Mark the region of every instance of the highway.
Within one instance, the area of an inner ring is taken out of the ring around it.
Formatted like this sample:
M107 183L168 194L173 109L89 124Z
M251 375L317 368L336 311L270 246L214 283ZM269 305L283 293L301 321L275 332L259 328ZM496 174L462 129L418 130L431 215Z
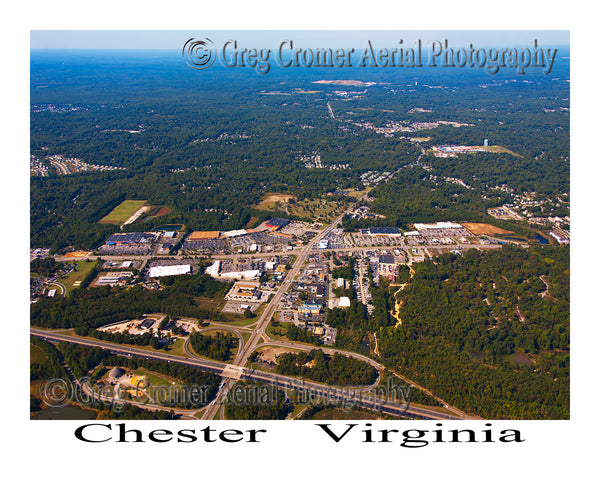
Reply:
M101 348L108 348L121 354L139 356L187 364L213 372L224 377L225 381L221 385L216 398L206 409L202 418L207 419L217 418L218 413L223 418L223 406L228 393L237 379L244 378L252 378L269 383L280 381L295 381L288 377L266 372L254 372L249 377L248 370L244 368L251 354L259 347L268 346L293 348L306 351L318 348L329 354L337 353L356 358L371 365L381 372L385 367L372 359L357 353L292 342L274 341L266 334L266 330L283 297L290 288L295 278L303 267L309 255L322 252L314 247L342 222L343 217L353 209L352 205L302 247L292 251L242 255L237 254L233 257L267 257L294 254L297 258L281 285L270 300L259 319L250 327L239 328L252 334L246 342L237 327L222 325L213 325L200 331L221 330L228 330L239 337L239 348L232 365L197 357L189 348L189 338L184 342L184 351L191 358L185 358L164 353L142 350L127 346L117 346L96 340L82 339L65 335L61 338L53 337L54 340L63 340ZM372 250L389 250L395 248L416 248L420 249L440 247L440 245L424 245L406 246L402 238L400 245L348 246L327 249L328 251L345 252L356 252ZM153 255L119 255L107 257L113 260L142 260L144 265ZM453 248L497 248L501 245L453 245ZM48 332L40 330L32 329L32 334L49 337ZM398 405L386 405L390 412L400 412ZM74 261L73 257L55 257L56 261ZM439 412L427 411L431 418L441 418ZM427 415L423 411L411 410L414 415ZM213 258L231 258L231 255L214 255ZM455 414L465 418L469 418L463 413L453 409ZM83 258L94 260L101 256L89 255ZM311 388L317 389L319 384L314 384ZM379 383L380 374L376 382L371 388Z
M240 355L236 357L235 365L245 366L248 359L257 346L259 342L263 337L274 312L283 296L289 289L294 279L304 264L309 254L313 253L313 246L318 244L318 242L340 223L346 213L347 213L354 207L351 207L340 215L329 225L307 243L297 257L293 266L288 272L281 286L269 302L266 308L260 318L252 335ZM209 419L213 418L221 403L224 403L228 392L234 383L230 380L225 383L218 393L216 402L207 411L203 419Z
M245 368L225 363L196 357L190 358L169 354L158 351L153 351L127 345L119 345L93 339L79 337L31 327L30 334L51 341L63 341L108 350L118 355L131 356L177 363L191 366L214 373L228 379L224 384L231 386L237 379L247 379L275 385L282 389L302 391L316 399L325 398L333 403L344 400L345 405L354 405L395 415L400 415L412 418L443 420L450 419L460 419L455 416L424 407L407 406L401 402L395 402L379 396L372 396L368 390L374 386L360 387L363 395L359 397L353 396L351 392L359 387L332 387L288 376ZM226 395L225 390L231 387L222 387L219 392L216 399L209 405L203 418L212 419L222 406L219 400L224 399Z

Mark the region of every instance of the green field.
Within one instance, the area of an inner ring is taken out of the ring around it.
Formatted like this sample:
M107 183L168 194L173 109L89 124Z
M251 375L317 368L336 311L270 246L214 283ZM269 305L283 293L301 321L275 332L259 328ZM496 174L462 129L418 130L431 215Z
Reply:
M148 379L148 384L155 387L164 386L177 385L181 385L181 382L176 379L143 368L139 368L132 372L135 376L144 376Z
M132 215L142 206L146 204L146 200L125 200L117 206L107 215L98 221L98 223L104 223L120 225L123 223Z
M67 294L74 288L73 285L76 281L82 281L89 272L94 268L95 262L89 261L82 261L77 263L77 269L70 273L66 278L60 279L60 283L65 286L67 290Z

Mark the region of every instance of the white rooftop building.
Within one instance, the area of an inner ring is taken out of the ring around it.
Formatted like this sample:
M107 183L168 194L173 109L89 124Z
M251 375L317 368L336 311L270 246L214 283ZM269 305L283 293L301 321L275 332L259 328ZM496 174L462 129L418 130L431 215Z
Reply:
M247 230L243 229L238 229L240 230L234 230L223 232L223 235L228 238L232 238L245 235L248 233Z
M421 230L436 229L455 229L464 228L459 224L448 222L438 222L433 224L417 223L414 224L414 228L419 231Z
M205 269L205 273L213 277L218 277L220 269L221 262L220 260L216 260L213 264Z
M153 278L166 276L179 275L191 273L191 266L188 264L184 265L171 265L159 266L151 267L149 273L149 277Z
M348 297L341 297L339 301L339 305L337 305L341 308L348 307L350 307L350 298Z
M222 273L218 276L221 278L234 279L242 280L243 279L256 279L260 277L261 273L259 270L247 270L243 271L237 271Z
M277 262L272 261L268 261L266 262L265 263L265 270L267 270L271 271L275 269L276 263Z

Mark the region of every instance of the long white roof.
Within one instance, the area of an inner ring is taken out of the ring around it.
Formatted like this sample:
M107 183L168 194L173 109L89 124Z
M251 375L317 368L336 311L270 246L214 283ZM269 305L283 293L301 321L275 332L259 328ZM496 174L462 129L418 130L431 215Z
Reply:
M166 276L186 274L191 272L191 266L188 264L184 265L170 265L150 267L149 276L152 278Z
M434 224L416 223L414 225L415 229L419 230L436 229L450 229L463 228L460 224L449 222L438 222Z
M246 235L248 233L247 230L243 229L238 229L240 230L233 230L225 232L223 232L224 236L228 237L229 238Z

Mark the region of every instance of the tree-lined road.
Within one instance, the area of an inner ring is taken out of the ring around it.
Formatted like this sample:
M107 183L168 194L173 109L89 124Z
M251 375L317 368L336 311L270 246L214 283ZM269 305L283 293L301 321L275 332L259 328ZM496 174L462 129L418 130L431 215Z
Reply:
M190 358L129 346L118 345L98 340L78 337L41 329L31 328L30 334L52 341L63 341L108 350L120 355L133 356L182 364L196 367L230 379L248 379L270 384L289 390L302 391L316 399L323 398L329 399L332 403L345 401L345 405L355 405L391 414L416 418L442 420L457 419L457 417L424 407L417 407L394 401L378 396L373 397L368 393L369 387L362 387L362 397L352 396L352 387L332 387L283 375L255 370L211 360L199 358ZM206 410L207 414L202 418L213 418L221 407L218 397ZM233 383L234 380L227 380L226 384Z

